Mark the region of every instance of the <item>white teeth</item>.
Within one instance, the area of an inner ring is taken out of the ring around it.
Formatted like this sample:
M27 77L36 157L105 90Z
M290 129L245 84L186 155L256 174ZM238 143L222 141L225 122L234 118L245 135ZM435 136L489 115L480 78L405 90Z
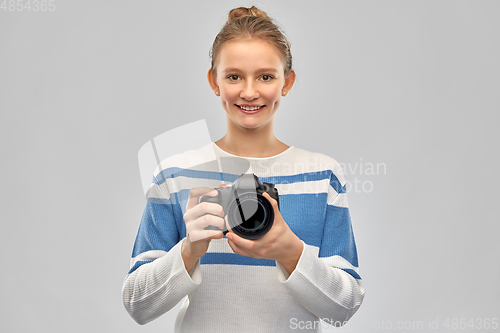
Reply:
M241 106L239 107L242 109L248 111L252 111L260 109L262 106L249 107Z

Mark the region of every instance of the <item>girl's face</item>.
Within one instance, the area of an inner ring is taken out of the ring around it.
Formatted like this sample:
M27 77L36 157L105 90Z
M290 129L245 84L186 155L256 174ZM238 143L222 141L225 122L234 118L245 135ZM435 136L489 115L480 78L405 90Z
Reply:
M285 79L282 59L276 47L266 41L258 39L234 40L226 42L223 46L217 60L217 77L215 81L210 70L209 73L209 80L215 92L220 94L221 103L226 112L228 119L228 126L235 126L250 129L263 128L272 123L275 113L280 105L282 94L286 94L291 87L295 77L293 72Z

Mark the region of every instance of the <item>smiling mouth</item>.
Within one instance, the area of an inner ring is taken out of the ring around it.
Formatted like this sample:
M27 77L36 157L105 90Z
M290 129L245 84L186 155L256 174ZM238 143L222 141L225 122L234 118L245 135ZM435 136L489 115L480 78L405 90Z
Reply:
M245 113L255 113L261 110L261 109L265 107L265 105L259 106L254 106L250 107L244 106L236 105L239 109Z

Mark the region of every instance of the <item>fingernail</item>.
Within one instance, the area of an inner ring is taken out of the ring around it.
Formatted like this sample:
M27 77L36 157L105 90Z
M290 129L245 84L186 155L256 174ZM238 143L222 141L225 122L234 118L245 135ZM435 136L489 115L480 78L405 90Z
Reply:
M230 240L232 240L233 236L230 234L226 234L226 238Z
M216 190L214 190L210 192L209 195L218 195L218 191Z

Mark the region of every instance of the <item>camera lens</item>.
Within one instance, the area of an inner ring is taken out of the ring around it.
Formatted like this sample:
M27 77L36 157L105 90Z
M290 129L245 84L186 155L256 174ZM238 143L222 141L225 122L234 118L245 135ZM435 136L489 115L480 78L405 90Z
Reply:
M272 226L274 219L274 213L273 208L267 199L260 194L254 193L248 193L241 195L231 203L228 212L228 218L231 229L240 236L249 239L256 239L261 237L267 233Z
M262 224L266 217L266 213L261 203L257 201L256 211L250 217L249 215L246 219L242 216L243 206L246 204L244 203L249 204L249 200L247 200L243 202L240 201L238 208L241 220L243 220L243 221L240 225L242 228L247 229L256 229Z

